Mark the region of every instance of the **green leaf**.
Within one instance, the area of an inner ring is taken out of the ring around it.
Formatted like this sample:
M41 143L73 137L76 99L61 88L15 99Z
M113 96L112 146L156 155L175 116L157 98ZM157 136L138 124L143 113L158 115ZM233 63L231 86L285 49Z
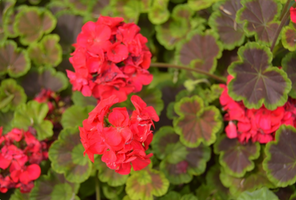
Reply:
M181 199L181 195L177 192L173 191L169 191L168 193L158 199L161 200L179 200Z
M130 198L131 199L152 200L153 200L153 196L160 196L164 195L167 191L169 186L169 182L165 177L165 175L161 172L150 168L153 166L150 163L150 165L143 169L142 170L133 172L129 178L128 179L126 185L126 192Z
M50 159L52 163L51 165L54 170L59 173L63 173L68 181L75 183L80 183L88 179L90 175L92 168L91 162L88 158L83 156L84 149L80 141L80 137L78 127L72 128L63 129L59 135L58 139L51 145L48 154Z
M78 91L74 91L72 94L72 100L74 103L74 105L81 106L81 107L90 106L96 106L97 104L97 99L91 96L92 97L87 97L82 94L82 93Z
M234 77L228 85L228 93L230 97L236 101L243 100L244 105L248 108L253 108L257 109L264 105L268 109L273 110L282 105L287 101L288 94L291 88L291 81L287 77L287 75L284 71L272 66L271 62L273 57L271 52L269 48L263 46L253 42L251 42L242 47L238 49L238 54L240 58L240 61L233 62L228 69L229 74Z
M220 112L216 107L212 106L204 106L204 102L201 98L197 96L192 96L194 97L188 98L189 97L182 98L179 102L175 103L174 110L179 116L179 118L175 118L173 122L176 133L180 135L180 141L185 145L189 147L198 147L202 141L205 145L210 145L214 143L216 139L216 135L221 129L223 125L222 122L222 118Z
M66 200L73 199L74 196L76 200L78 199L74 195L78 192L79 184L74 184L69 182L65 179L63 175L59 174L56 173L51 170L49 170L48 175L43 175L33 184L35 185L30 194L30 200Z
M6 112L9 110L15 110L15 109L19 104L24 103L26 102L27 98L27 97L22 87L18 85L16 81L13 79L6 79L1 82L0 91L0 109L2 112Z
M65 74L61 72L56 71L54 68L49 67L46 67L42 68L32 68L26 75L21 78L20 83L23 87L27 95L31 97L35 97L36 94L40 93L43 88L48 89L54 92L59 92L67 88L69 82Z
M239 178L233 177L222 171L220 174L220 179L224 186L229 188L231 194L235 196L238 196L241 192L246 191L253 191L262 188L262 187L275 188L275 185L267 178L267 174L265 170L262 168L262 164L260 163L256 163L255 169L253 171L245 173L244 177ZM260 161L262 160L260 157Z
M13 195L11 195L9 200L29 200L29 193L22 193L21 194L20 189L15 189Z
M198 200L198 198L192 194L187 194L183 196L182 196L181 200Z
M167 49L169 50L173 50L178 43L183 40L184 37L188 34L192 27L191 26L190 21L192 17L193 13L193 12L187 4L181 4L174 7L174 8L170 17L166 22L162 24L155 27L157 40ZM201 19L203 18L199 18L198 25L200 30L204 28L205 27L201 24L205 21Z
M31 44L28 49L28 54L31 59L35 64L38 67L43 65L44 66L54 67L58 65L62 60L62 49L58 42L60 40L59 36L55 34L50 34L52 35L48 35L44 36L40 42Z
M169 19L170 14L168 8L167 9L169 1L170 0L154 0L153 3L148 12L148 17L151 23L156 24L156 25L161 24L165 22Z
M14 7L16 1L14 0L6 0L5 3L3 12L2 16L2 20L4 35L4 39L7 37L17 37L18 35L14 30L13 26L15 21L15 17L18 11ZM2 2L4 2L3 0Z
M82 107L76 105L69 107L63 114L61 119L61 123L64 129L65 128L69 128L78 126L82 126L82 121L88 118L88 113L93 110L94 107L92 106ZM73 117L74 116L76 117Z
M170 147L170 154L163 159L160 164L160 169L166 176L170 182L170 183L175 184L189 183L192 179L194 175L200 175L205 171L207 162L210 158L211 154L211 150L209 147L202 144L195 148L188 148L183 145L179 142Z
M86 181L80 184L79 191L79 196L81 199L85 199L85 198L90 196L94 194L95 194L96 190L95 192L96 188L94 187L97 177L91 176L90 176Z
M32 43L33 42L37 41L46 33L50 33L54 28L56 24L56 20L52 14L47 10L38 8L39 7L33 7L23 6L20 8L20 12L16 15L15 20L14 28L16 32L18 32L20 36L20 42L24 45L28 45Z
M116 200L119 199L120 194L123 192L124 186L114 187L112 187L107 184L102 184L102 189L104 196L108 199Z
M224 136L219 139L219 141L215 143L215 153L220 154L219 159L220 164L221 164L224 169L224 171L232 176L237 177L242 177L244 176L246 172L253 170L255 166L253 160L258 158L260 155L260 145L257 141L257 143L252 143L242 144L236 139L230 139L225 136Z
M289 52L282 60L282 65L283 69L287 74L288 78L291 80L292 84L292 88L289 94L292 98L296 98L296 56L296 52Z
M265 149L266 157L263 162L263 168L268 172L267 175L270 180L278 187L285 187L294 184L296 181L296 131L295 127L282 125L276 132L275 137L275 141L272 141L267 144Z
M106 163L105 163L101 161L101 157L99 157L95 159L95 163L94 165L98 171L98 177L100 181L105 182L109 185L113 187L117 187L125 184L128 177L128 175L122 175L118 173L115 172L115 170L113 170L106 166Z
M242 7L241 2L241 0L225 0L222 2L216 3L213 9L214 11L211 16L209 20L209 24L213 30L218 33L223 44L224 48L229 50L233 49L237 46L239 46L244 42L245 38L243 27L243 23L237 23L236 20L236 14L238 10Z
M15 128L23 129L26 131L29 127L33 127L36 131L38 140L43 140L52 136L53 134L53 126L51 122L47 120L44 120L49 110L47 104L43 103L39 103L36 101L29 101L27 104L23 103L19 105L16 109L14 114L14 118L12 123Z
M294 23L292 21L289 26L287 26L283 27L283 29L281 33L281 37L282 45L287 49L290 51L295 51L296 49L296 45L295 41L296 37L296 27Z
M11 41L8 40L0 46L0 75L2 75L8 73L9 76L14 77L18 77L23 75L27 73L31 66L30 60L27 54L27 52L18 48L15 42Z
M246 192L241 193L237 199L238 200L279 200L277 196L272 192L265 187L264 187L260 189L252 192L244 191Z
M5 134L12 130L13 127L12 122L14 116L14 112L13 111L9 111L4 113L2 112L0 112L0 127L3 127L3 133Z
M188 4L192 10L197 11L208 8L209 7L216 2L220 1L218 0L188 0Z
M141 1L137 0L111 0L110 2L110 6L111 6L110 10L111 12L107 15L123 17L126 23L132 22L137 23L141 10L142 6Z
M4 30L5 26L4 22L7 17L7 14L12 10L15 3L15 0L7 0L5 1L1 1L0 4L0 43L1 43L7 39L7 35Z
M236 19L239 23L245 22L244 27L245 33L249 36L255 35L255 39L260 41L270 46L275 36L276 31L279 25L279 23L277 20L281 10L281 5L279 1L273 0L265 1L267 0L241 0L243 7L238 11Z
M185 42L178 44L176 51L176 56L182 65L189 65L194 68L206 71L212 73L215 71L217 63L217 59L221 57L223 48L221 44L218 40L217 34L212 31L206 31L204 34L199 31L194 31L189 33ZM200 77L201 75L193 73L195 76Z

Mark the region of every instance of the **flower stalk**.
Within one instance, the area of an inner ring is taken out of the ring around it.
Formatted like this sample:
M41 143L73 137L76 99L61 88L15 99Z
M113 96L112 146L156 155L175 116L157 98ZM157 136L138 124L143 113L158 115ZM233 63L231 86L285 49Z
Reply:
M98 177L98 170L96 171L95 184L96 198L96 200L101 200L100 193L100 185Z

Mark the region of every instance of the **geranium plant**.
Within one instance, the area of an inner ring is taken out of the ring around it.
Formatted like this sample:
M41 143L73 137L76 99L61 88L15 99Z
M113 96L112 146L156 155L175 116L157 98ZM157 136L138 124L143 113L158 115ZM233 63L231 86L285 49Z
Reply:
M296 2L291 0L71 0L1 0L0 6L0 199L21 200L93 200L151 200L155 199L198 200L241 200L246 199L291 200L296 198Z

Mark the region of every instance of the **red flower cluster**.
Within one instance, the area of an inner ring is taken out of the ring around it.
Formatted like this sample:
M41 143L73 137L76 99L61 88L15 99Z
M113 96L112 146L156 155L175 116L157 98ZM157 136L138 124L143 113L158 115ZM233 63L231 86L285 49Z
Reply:
M48 157L47 152L47 147L46 143L38 141L33 134L29 131L24 131L19 129L13 128L10 132L3 136L2 135L2 128L0 128L0 143L1 147L0 154L0 192L6 193L8 189L13 188L20 188L21 192L24 193L30 192L34 185L34 181L40 176L41 172L39 165L40 162Z
M295 104L294 100L290 99L285 105L281 106L276 109L271 111L267 109L263 106L258 109L249 109L245 107L242 101L238 102L234 101L228 94L227 86L223 85L219 85L224 89L220 97L220 102L226 112L223 120L230 121L228 125L225 129L228 138L237 138L241 143L248 142L250 138L254 142L258 141L261 143L267 143L274 140L275 132L282 124L295 126L296 112ZM232 77L228 76L228 84Z
M134 95L130 99L137 110L130 112L125 108L114 108L110 111L110 107L120 100L114 95L101 101L89 115L88 119L83 121L83 128L80 127L80 133L81 141L85 149L85 153L89 156L90 160L94 163L94 154L98 154L103 155L101 159L110 168L121 174L129 174L131 169L131 163L135 171L136 170L140 170L147 166L150 162L151 154L146 155L145 151L149 148L148 147L152 140L153 136L151 129L150 131L151 126L154 126L153 121L158 121L159 118L153 107L149 106L147 107L146 103L139 97Z
M292 7L290 9L290 17L292 22L295 23L296 23L296 8Z
M70 61L74 68L75 72L66 71L74 90L81 91L84 96L93 96L99 100L107 98L113 95L117 97L120 102L125 101L131 92L138 92L142 89L142 85L147 85L151 82L153 77L148 71L151 60L151 54L146 45L147 39L139 33L140 28L133 23L124 23L123 18L117 17L114 18L102 16L95 22L88 22L82 27L82 31L77 38L77 43L73 45L76 48L70 59Z

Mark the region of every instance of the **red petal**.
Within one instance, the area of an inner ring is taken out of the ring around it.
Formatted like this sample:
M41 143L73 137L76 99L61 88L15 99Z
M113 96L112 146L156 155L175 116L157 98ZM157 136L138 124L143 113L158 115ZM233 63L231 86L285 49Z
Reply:
M122 175L128 175L130 172L131 168L131 164L129 163L122 163L119 168L120 169L116 170L116 172Z
M114 108L112 112L109 114L108 119L111 124L117 127L126 127L129 123L129 116L126 108L125 107L123 108Z
M21 173L20 178L20 182L26 184L28 184L30 181L35 180L39 177L41 173L41 169L40 169L39 165L35 164L31 164L33 165L28 166L26 170L25 171Z
M126 46L118 43L115 43L107 52L108 59L113 62L118 63L124 60L128 57L128 50Z
M290 9L290 13L291 21L294 23L296 23L296 8L291 7Z
M236 126L231 120L228 125L225 129L225 131L227 135L227 137L233 139L231 138L236 138L237 136L237 131Z
M151 159L147 158L142 159L138 158L133 161L132 162L133 167L135 171L141 170L142 169L149 165L151 161L149 160Z

